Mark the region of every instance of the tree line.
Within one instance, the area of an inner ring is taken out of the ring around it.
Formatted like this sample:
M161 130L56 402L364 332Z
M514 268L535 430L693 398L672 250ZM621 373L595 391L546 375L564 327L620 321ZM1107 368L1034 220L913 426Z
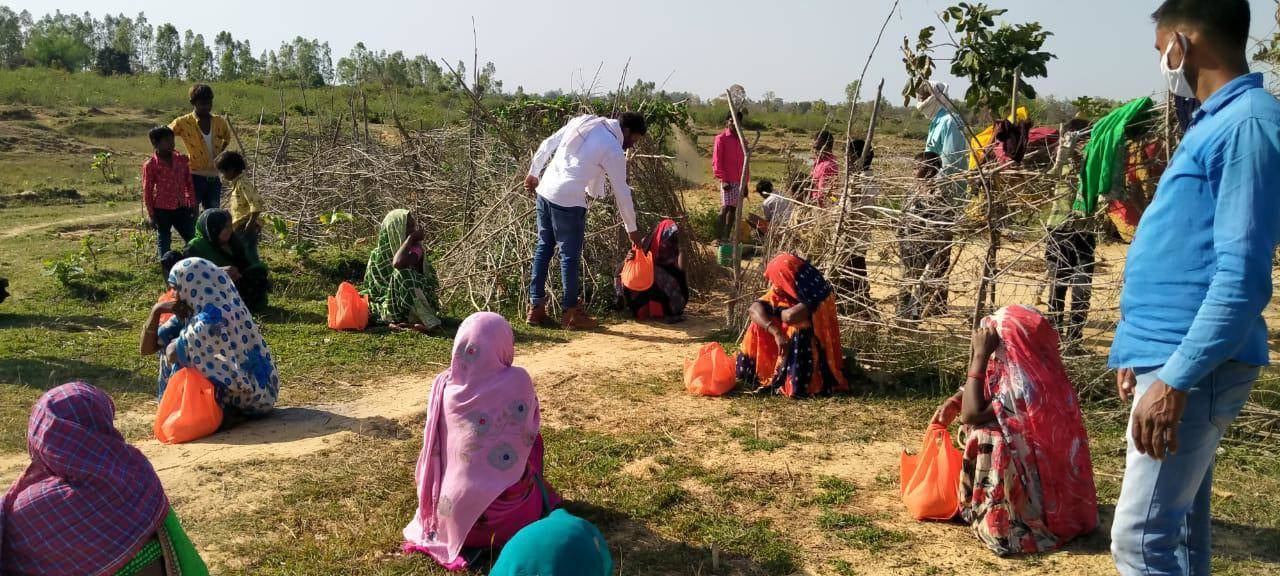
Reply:
M201 34L188 29L181 31L170 22L154 26L141 11L135 16L104 14L100 19L87 12L81 15L56 11L36 19L27 9L19 13L0 4L0 66L11 69L24 66L39 66L75 72L92 71L105 75L155 74L163 77L195 81L243 81L263 83L293 83L311 87L340 84L374 83L402 87L418 87L439 91L455 90L459 79L483 93L502 93L502 82L496 79L496 68L490 61L471 77L464 62L446 68L425 55L408 56L403 52L370 51L362 42L335 63L329 42L299 37L256 55L248 40L238 40L228 31L219 31L210 42Z

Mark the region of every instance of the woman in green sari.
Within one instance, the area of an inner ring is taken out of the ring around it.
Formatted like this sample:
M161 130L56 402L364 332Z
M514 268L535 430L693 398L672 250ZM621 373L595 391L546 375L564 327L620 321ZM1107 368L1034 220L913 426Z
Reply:
M439 309L437 277L422 247L423 233L408 210L398 209L388 213L381 223L375 248L371 252L361 292L369 296L371 315L377 320L388 324L392 329L410 329L425 333L440 326L441 322L437 315Z
M184 256L202 258L213 263L227 272L250 311L258 313L267 307L270 288L269 271L265 263L245 250L244 246L233 233L231 212L223 209L208 209L201 214L197 222L195 238L186 246Z

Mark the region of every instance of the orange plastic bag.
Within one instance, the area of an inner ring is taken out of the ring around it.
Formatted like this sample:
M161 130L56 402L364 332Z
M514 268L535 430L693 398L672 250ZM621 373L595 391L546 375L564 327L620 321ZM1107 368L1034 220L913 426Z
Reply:
M169 289L157 299L157 304L165 302L177 302L176 294L174 289ZM174 317L174 314L170 313L163 313L158 320L160 325L164 324Z
M165 444L179 444L203 438L216 432L222 421L223 414L217 400L213 384L195 369L183 368L174 374L170 379L160 403L153 429L154 434L159 441Z
M932 423L926 432L920 453L914 456L903 453L901 457L901 495L908 510L917 520L949 520L955 516L960 506L958 491L959 478L962 464L962 454L953 444L952 438L946 428Z
M633 252L634 256L623 264L621 275L621 281L624 287L633 291L642 292L650 289L654 281L654 269L653 256L652 252L646 252L638 247L634 247Z
M685 361L684 376L686 390L693 393L706 396L720 396L732 390L735 386L735 371L733 363L719 343L708 343L701 348L697 358Z
M359 293L355 286L348 282L342 282L338 288L336 295L327 298L328 313L327 320L329 329L362 331L367 327L369 319L369 304L368 297Z

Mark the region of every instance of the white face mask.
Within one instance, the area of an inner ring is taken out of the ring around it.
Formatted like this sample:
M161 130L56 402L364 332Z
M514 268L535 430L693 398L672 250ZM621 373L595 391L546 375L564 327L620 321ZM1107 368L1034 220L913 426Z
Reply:
M1197 95L1188 81L1185 74L1185 65L1189 44L1185 37L1181 33L1176 33L1163 54L1160 63L1161 71L1166 80L1168 89L1173 95L1188 98L1193 98ZM1183 49L1183 57L1182 64L1176 69L1171 69L1169 65L1171 52L1175 42L1180 42Z

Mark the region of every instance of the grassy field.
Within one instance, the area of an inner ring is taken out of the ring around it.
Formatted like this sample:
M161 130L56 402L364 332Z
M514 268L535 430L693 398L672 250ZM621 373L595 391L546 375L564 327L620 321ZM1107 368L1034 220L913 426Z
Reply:
M416 505L412 476L421 441L420 404L432 377L447 359L459 310L439 337L375 330L354 334L326 330L324 297L343 279L360 279L365 255L360 249L320 251L306 260L268 245L265 251L278 286L260 323L280 367L284 414L312 411L327 419L386 393L404 415L363 421L302 454L279 450L291 438L266 439L249 458L221 458L250 440L228 434L185 447L161 447L148 440L157 360L137 354L138 331L163 283L153 264L153 236L138 225L136 169L147 152L144 129L182 110L170 102L183 86L146 79L101 79L88 88L70 79L51 88L12 85L46 79L21 71L0 73L0 184L0 277L9 277L14 298L0 305L0 466L10 479L25 461L25 426L31 404L45 389L71 379L85 379L112 393L126 437L173 462L184 463L185 482L167 483L174 506L217 573L253 575L436 574L428 560L398 555L400 532ZM579 337L517 326L518 361L536 375L543 410L548 480L566 497L568 509L597 523L606 534L622 574L1103 574L1108 568L1106 529L1052 555L1000 560L982 550L963 525L911 522L896 496L898 450L918 445L922 424L960 373L887 374L889 385L842 397L802 402L742 395L713 399L690 397L681 386L680 364L702 341L733 341L705 317L681 327L655 327L613 322L601 332ZM1280 574L1280 466L1272 446L1226 445L1219 454L1214 496L1216 575ZM1124 409L1112 398L1086 406L1104 525L1109 521L1123 468ZM707 156L715 126L704 126L678 150L681 171L698 186L684 192L696 216L716 209ZM762 133L754 174L782 181L787 147L804 153L808 135L771 128ZM258 86L221 91L243 102L237 115L272 102L277 94ZM898 163L916 144L892 133L880 141L878 162ZM91 168L94 153L112 151L120 182L109 182ZM60 278L45 274L59 263L84 269ZM183 450L204 451L208 459L188 458ZM76 189L73 199L56 191Z

